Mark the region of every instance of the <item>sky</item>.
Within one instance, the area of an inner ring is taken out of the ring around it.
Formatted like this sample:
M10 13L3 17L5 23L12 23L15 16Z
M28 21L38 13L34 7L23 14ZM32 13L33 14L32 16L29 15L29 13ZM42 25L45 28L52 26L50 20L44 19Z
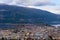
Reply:
M60 0L0 0L0 4L6 4L11 5L22 6L32 8L40 9L48 11L56 14L60 14Z

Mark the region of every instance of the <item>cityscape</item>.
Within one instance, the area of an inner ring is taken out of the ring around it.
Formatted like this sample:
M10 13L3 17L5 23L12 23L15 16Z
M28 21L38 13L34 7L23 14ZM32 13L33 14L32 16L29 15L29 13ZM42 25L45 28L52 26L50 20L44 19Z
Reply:
M2 29L4 30L0 29L0 39L3 39L4 37L5 40L60 40L60 27L57 28L53 26L44 25L40 25L30 24L10 24L8 25L15 26L15 28L7 29ZM52 38L52 39L49 38L50 35Z

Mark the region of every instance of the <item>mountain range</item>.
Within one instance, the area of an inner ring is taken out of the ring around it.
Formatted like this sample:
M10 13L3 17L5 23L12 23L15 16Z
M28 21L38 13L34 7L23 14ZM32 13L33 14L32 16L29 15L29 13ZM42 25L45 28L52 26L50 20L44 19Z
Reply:
M13 23L20 24L28 24L26 23L33 24L42 24L40 23L45 24L60 24L60 15L55 14L44 10L37 9L24 7L11 5L0 5L0 26L5 25L5 23L11 23L15 24Z

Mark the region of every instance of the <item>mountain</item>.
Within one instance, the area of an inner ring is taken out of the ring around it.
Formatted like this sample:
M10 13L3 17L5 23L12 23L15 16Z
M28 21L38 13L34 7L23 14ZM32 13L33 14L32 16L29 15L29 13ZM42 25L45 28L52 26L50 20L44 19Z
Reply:
M28 24L26 23L33 24L42 24L40 23L45 24L43 23L47 24L51 24L56 21L57 23L58 19L57 21L58 17L57 15L50 12L38 9L30 8L17 6L11 5L0 5L0 26L5 26L6 23L8 23L12 24L10 23L15 24L13 23L20 24Z

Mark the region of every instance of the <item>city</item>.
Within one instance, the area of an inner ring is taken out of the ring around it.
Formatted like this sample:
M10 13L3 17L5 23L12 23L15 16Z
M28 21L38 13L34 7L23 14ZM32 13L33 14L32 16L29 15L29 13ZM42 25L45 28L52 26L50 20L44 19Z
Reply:
M0 29L0 39L2 39L5 38L5 40L44 40L45 39L45 40L49 40L49 36L51 36L52 37L52 39L50 39L50 40L53 40L54 39L54 40L60 40L60 28L57 28L53 26L45 26L45 25L35 25L35 24L18 24L18 25L17 24L12 24L12 25L10 24L12 26L14 25L15 26L16 26L15 28L12 28L12 29L4 29L4 30ZM16 27L18 27L16 28Z

